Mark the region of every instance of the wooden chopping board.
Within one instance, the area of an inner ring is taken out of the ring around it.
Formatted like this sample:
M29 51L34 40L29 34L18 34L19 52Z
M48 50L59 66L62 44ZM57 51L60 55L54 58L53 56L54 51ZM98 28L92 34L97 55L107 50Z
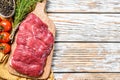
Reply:
M41 19L44 23L48 25L48 29L53 33L55 39L55 26L52 20L49 19L46 12L45 11L46 4L47 0L44 0L42 3L38 2L35 9L32 13L33 13ZM50 73L52 60L53 53L53 49L55 48L53 48L50 54L47 58L46 66L44 68L44 74L43 72L42 76L41 76L36 79L47 79ZM12 48L9 60L8 61L8 71L12 74L18 76L29 78L33 78L31 77L29 77L25 75L21 74L17 72L11 67L9 66L11 57L12 56L14 52L13 52L15 48L16 44L15 41L12 46Z

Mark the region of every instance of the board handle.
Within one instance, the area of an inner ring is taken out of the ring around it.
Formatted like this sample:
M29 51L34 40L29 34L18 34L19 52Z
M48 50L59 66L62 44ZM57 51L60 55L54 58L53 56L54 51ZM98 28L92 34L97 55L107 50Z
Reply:
M46 13L46 6L47 0L43 0L40 4L40 2L38 2L34 11L32 12L38 12L39 11L41 13Z

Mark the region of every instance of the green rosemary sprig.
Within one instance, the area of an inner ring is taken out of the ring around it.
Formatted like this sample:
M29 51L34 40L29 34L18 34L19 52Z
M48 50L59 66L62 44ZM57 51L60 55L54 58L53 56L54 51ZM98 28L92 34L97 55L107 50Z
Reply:
M26 14L30 13L35 7L36 3L41 1L43 0L16 0L16 6L14 19L13 26L13 28L17 26L18 22L19 23L25 18Z

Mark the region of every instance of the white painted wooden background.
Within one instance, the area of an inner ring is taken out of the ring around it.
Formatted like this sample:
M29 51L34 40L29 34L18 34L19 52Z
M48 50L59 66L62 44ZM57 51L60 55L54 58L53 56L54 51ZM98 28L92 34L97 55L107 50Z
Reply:
M48 0L47 7L47 11L49 16L54 22L56 26L57 33L55 43L55 48L52 67L55 75L56 80L120 80L120 0Z

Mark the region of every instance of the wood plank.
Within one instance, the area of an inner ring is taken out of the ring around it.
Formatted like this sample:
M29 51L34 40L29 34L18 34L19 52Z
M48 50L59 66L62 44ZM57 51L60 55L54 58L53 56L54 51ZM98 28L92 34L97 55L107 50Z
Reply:
M55 73L55 79L58 80L119 80L120 78L120 73Z
M56 14L50 13L49 16L54 22L56 24L57 32L56 41L120 41L120 35L117 34L120 34L120 14L70 14L64 13L62 14L58 13Z
M120 72L120 43L56 43L55 46L55 51L53 59L53 68L54 72Z
M48 5L47 11L50 12L120 12L120 0L58 0L60 1L56 0L48 0L47 7Z

